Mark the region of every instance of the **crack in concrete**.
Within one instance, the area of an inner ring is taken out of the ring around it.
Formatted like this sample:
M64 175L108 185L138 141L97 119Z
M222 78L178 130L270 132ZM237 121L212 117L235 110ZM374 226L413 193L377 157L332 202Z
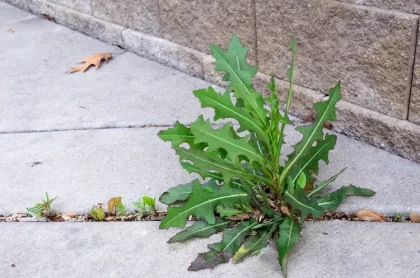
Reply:
M36 133L60 132L73 131L78 131L97 130L116 129L147 128L159 128L172 127L175 125L173 124L145 124L137 125L139 124L136 124L132 125L127 125L113 126L91 127L69 128L65 128L59 129L61 128L51 129L38 129L30 130L0 131L0 135L15 134Z

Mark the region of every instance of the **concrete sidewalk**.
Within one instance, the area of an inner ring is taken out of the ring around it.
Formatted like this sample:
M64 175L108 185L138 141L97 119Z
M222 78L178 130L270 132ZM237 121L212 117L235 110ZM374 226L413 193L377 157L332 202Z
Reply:
M149 278L162 277L180 278L205 277L259 278L272 277L283 277L277 259L277 252L274 245L266 247L259 256L248 258L245 262L236 265L228 264L219 265L213 270L205 270L198 272L188 272L187 268L196 257L198 253L205 252L208 244L220 241L220 234L207 239L195 239L184 243L166 244L167 241L178 229L158 230L158 222L129 222L113 223L2 223L0 234L2 241L0 245L0 272L3 277L29 277L33 278L58 277L145 277ZM330 222L308 223L302 234L302 239L289 257L289 278L364 278L368 277L389 278L420 278L420 260L419 225L391 223L385 224L336 221Z
M116 56L107 64L103 64L99 70L92 68L85 73L65 74L67 70L82 58L98 52L122 53L122 50L27 13L4 3L0 2L0 29L14 28L14 33L6 33L0 39L2 106L0 114L0 174L3 178L0 184L0 214L7 214L24 210L41 199L46 190L52 196L59 196L55 205L62 211L73 210L77 212L87 211L94 202L105 202L112 196L121 195L128 204L143 194L159 195L170 187L193 179L182 170L170 145L162 142L156 135L158 131L174 124L176 120L187 124L193 121L203 112L207 118L212 115L212 109L201 109L199 103L192 94L192 90L213 85L204 81L142 58L129 52ZM331 154L330 165L321 167L321 179L326 179L347 166L346 172L335 183L333 189L342 185L353 184L375 190L378 194L371 198L350 198L340 209L347 212L363 209L373 209L386 214L403 213L420 210L420 165L397 156L351 139L338 135L337 147ZM289 143L298 141L301 135L289 128L287 139ZM33 167L33 162L42 162Z
M190 91L213 85L143 58L122 50L32 15L0 2L0 28L4 33L0 38L0 104L0 214L6 215L24 210L42 199L46 190L53 197L59 197L54 203L54 210L63 211L87 212L93 204L119 195L129 205L143 194L157 196L171 187L193 179L179 165L177 157L169 144L162 142L156 135L158 131L174 124L176 120L188 124L204 111L206 118L211 116L211 110L202 110ZM190 273L185 270L199 252L205 251L207 240L167 246L166 241L176 230L158 231L157 223L136 223L0 223L0 273L6 273L5 277L99 277L106 273L111 277L252 277L281 276L274 249L267 248L261 255L237 266L223 265L213 271ZM323 222L308 225L296 250L290 258L290 277L419 277L420 226L412 224ZM350 183L375 190L377 194L371 198L350 198L338 210L349 212L365 209L372 209L385 214L420 212L420 165L376 148L339 135L336 148L330 155L330 165L321 166L321 179L325 179L347 166L347 171L334 184L333 189ZM103 64L99 70L91 69L85 73L65 74L67 70L83 58L98 52L114 52L116 56L107 64ZM298 141L300 134L288 129L288 143ZM6 32L13 27L14 33Z

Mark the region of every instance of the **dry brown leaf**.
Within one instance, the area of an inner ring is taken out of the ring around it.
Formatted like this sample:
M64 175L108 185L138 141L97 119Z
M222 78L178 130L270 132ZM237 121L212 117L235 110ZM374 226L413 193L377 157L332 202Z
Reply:
M105 60L107 63L109 59L113 57L111 53L97 53L93 55L85 58L80 61L79 63L85 63L82 65L74 67L69 70L69 73L72 73L80 71L85 72L91 65L95 66L97 70L100 66L102 60Z
M383 222L387 221L386 220L386 217L383 215L374 211L368 210L362 210L357 213L358 218L363 221Z
M109 216L104 219L107 221L115 221L116 219L116 217L114 216Z
M50 21L56 22L55 21L54 17L51 16L47 14L41 14L41 16Z
M13 33L15 32L14 29L11 28L7 30L8 32Z
M67 212L62 214L61 217L66 221L68 221L74 218L76 218L76 213L72 211L71 212Z
M281 206L280 209L282 213L288 216L292 216L291 215L289 208L286 206Z
M245 214L241 214L229 217L229 220L236 221L240 221L249 219L250 217L249 215L244 213Z
M418 213L412 213L414 212L410 213L410 218L411 222L416 223L420 223L420 214Z

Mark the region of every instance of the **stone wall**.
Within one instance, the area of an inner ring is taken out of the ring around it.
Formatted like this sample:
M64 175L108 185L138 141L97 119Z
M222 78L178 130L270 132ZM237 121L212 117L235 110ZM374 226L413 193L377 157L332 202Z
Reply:
M420 10L420 0L238 0L233 1L219 0L19 0L2 0L34 13L52 16L56 22L105 41L128 49L140 55L217 84L223 85L219 75L213 72L213 61L209 55L209 45L213 43L225 48L233 32L250 48L249 61L261 70L255 80L258 88L263 92L269 74L274 73L282 87L286 88L284 81L291 58L289 47L291 38L295 36L297 42L296 99L292 109L294 114L302 118L312 114L312 103L323 99L328 93L328 89L341 79L343 91L343 99L338 108L338 120L334 125L335 130L420 162L420 51L417 52Z

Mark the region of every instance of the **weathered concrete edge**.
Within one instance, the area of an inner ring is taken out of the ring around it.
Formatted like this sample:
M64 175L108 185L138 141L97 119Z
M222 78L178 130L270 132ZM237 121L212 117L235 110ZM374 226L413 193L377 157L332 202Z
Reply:
M214 59L209 55L177 44L163 39L141 33L115 24L104 21L69 8L48 2L44 0L1 0L14 5L20 8L36 14L47 14L53 17L55 22L99 39L108 43L121 46L141 56L213 83L222 86L226 85L221 79L221 75L214 72ZM420 126L405 120L396 119L342 100L337 104L337 120L333 124L334 131L341 133L394 153L420 163ZM295 97L291 109L292 114L301 119L310 119L314 115L312 104L323 99L325 95L317 91L294 85ZM270 77L266 74L258 73L254 81L257 90L267 93L266 86ZM280 92L285 92L288 86L287 81L277 80ZM284 98L284 93L279 97Z

